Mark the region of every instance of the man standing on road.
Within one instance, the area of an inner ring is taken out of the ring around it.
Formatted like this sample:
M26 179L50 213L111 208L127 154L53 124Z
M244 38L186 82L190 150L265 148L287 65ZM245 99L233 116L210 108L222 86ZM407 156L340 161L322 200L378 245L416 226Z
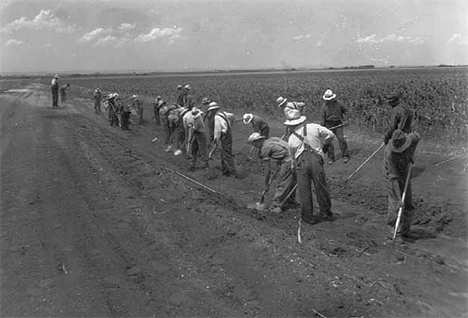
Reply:
M411 132L412 120L412 114L408 107L404 104L400 102L401 94L394 92L384 97L392 108L390 112L390 122L388 127L384 136L384 143L387 144L395 130L398 129L402 130L404 133L408 134Z
M344 137L344 131L343 126L339 126L345 124L344 116L347 110L341 102L337 101L336 96L332 91L333 90L327 89L323 96L324 102L322 106L321 111L322 125L327 128L338 127L330 130L335 134L338 141L339 146L341 151L341 155L345 164L349 161L349 155L347 143ZM323 150L328 156L329 160L328 162L331 166L335 160L335 153L333 143L330 143L324 147Z
M299 192L302 214L302 220L307 223L314 224L323 221L329 221L333 220L333 215L331 209L331 201L328 189L324 167L324 159L323 146L332 142L334 135L332 131L320 125L312 123L306 124L306 117L301 115L298 110L290 110L287 115L287 119L285 123L289 128L290 132L290 136L288 142L292 152L292 156L297 174ZM313 182L320 211L319 215L314 215L313 210L313 203L311 182Z
M94 106L95 114L101 114L101 102L102 94L98 85L95 90L93 95L94 99Z
M143 104L140 100L138 96L139 95L132 95L132 107L135 109L137 117L137 122L138 124L142 124L143 122Z
M157 96L154 103L153 104L153 111L154 115L153 118L157 126L160 126L161 124L160 116L159 111L160 106L159 102L161 101L161 96Z
M183 119L186 135L186 139L187 155L190 156L191 162L190 170L195 170L197 157L198 156L202 157L205 162L204 167L207 168L209 164L206 148L206 139L205 126L202 115L202 111L195 107L184 115Z
M261 158L268 163L265 178L265 184L268 189L271 178L271 161L277 162L278 176L278 181L273 201L270 207L270 212L275 213L281 213L286 205L290 205L294 206L296 204L294 193L289 195L294 188L297 182L296 178L296 174L293 168L293 163L290 155L291 151L287 142L277 137L266 138L257 132L253 132L248 138L248 142L260 150L260 158Z
M67 83L65 84L60 87L60 91L61 101L63 104L66 100L66 91L69 86L70 88L70 85L71 84Z
M414 211L414 207L412 203L412 193L410 179L407 187L404 204L402 201L402 197L409 171L410 165L414 163L414 154L421 136L416 131L415 133L405 134L402 130L398 129L392 133L392 136L388 143L384 153L384 164L385 174L388 184L388 200L387 221L391 234L394 235L394 229L398 214L398 210L403 205L403 211L401 221L400 233L402 237L410 237L410 229Z
M210 131L210 140L214 141L214 146L220 149L221 153L221 166L223 175L228 176L236 176L236 171L232 151L232 126L234 119L234 115L230 113L219 111L220 108L216 102L211 102L208 107L206 120L209 124L208 127L213 127L213 131Z
M55 74L51 82L52 103L52 107L58 107L58 103L59 87L59 81L58 83L59 75L57 74Z

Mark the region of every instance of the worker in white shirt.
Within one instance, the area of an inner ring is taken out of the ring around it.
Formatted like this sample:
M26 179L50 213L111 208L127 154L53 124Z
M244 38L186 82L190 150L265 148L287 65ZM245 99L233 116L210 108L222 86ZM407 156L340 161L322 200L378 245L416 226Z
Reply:
M232 152L232 125L234 121L234 115L230 113L221 111L219 110L220 108L216 102L211 102L208 107L206 120L208 123L207 127L213 127L213 132L210 131L210 138L214 142L215 146L219 148L221 152L221 166L223 175L228 176L235 176L236 174Z
M199 108L193 107L191 111L189 111L184 115L183 119L183 123L186 136L186 147L187 155L191 161L190 170L195 170L196 164L197 156L201 157L205 162L204 167L207 168L209 164L208 163L208 158L206 148L206 131L205 126L202 115L203 113Z
M323 146L332 142L334 135L332 131L318 124L310 123L306 124L306 117L301 115L298 110L290 110L287 114L287 119L285 123L289 128L290 135L288 142L292 152L294 165L296 169L303 222L314 224L323 221L333 221L333 216L331 209L331 201L328 189L324 167L324 157ZM311 182L313 183L315 190L320 213L313 214L313 203Z

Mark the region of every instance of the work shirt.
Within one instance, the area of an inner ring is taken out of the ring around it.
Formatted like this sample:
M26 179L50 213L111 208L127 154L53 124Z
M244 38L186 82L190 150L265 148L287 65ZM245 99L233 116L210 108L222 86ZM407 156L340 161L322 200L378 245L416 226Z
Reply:
M406 137L411 139L411 144L407 149L400 153L393 152L388 145L385 149L383 162L386 178L391 181L395 179L400 179L405 180L407 175L410 163L414 162L414 153L420 139L420 135L417 133L411 133L406 135Z
M215 114L214 121L214 134L213 136L215 141L221 140L220 139L222 134L226 134L230 128L230 125L231 127L234 116L232 113L224 112L218 112Z
M289 147L288 143L280 138L276 137L272 137L264 141L263 145L260 150L260 156L263 160L267 161L271 159L276 160L281 162L286 161L290 161L289 151Z
M317 152L324 158L325 158L323 151L323 145L332 142L334 137L334 133L330 130L318 124L310 123L305 126L307 126L307 134L308 135L304 136L304 124L296 127L294 131L299 135L304 137L304 142L307 142L310 147ZM298 137L291 133L288 142L295 159L296 159L302 154L305 149L304 143Z
M192 114L192 111L187 112L184 116L183 119L184 127L186 131L187 131L190 126L193 127L194 131L202 133L206 132L205 131L205 126L202 115L203 114L200 110L196 109L202 113L196 117Z
M59 84L57 79L55 78L53 78L51 82L51 86L53 89L57 89L58 91L59 87Z
M332 100L324 102L321 109L322 125L325 125L326 122L335 122L338 124L342 123L344 120L344 115L347 111L343 104L339 102L335 99Z
M188 93L184 92L181 92L178 97L177 100L177 104L181 106L184 106L184 101Z
M194 107L195 104L193 99L191 95L187 94L182 97L182 102L181 106L183 106L190 110Z
M94 92L94 99L98 101L100 101L102 96L102 93L100 91L96 90Z
M388 127L384 136L384 142L387 143L390 139L393 133L397 129L401 129L404 133L408 134L411 132L412 120L412 116L411 112L407 107L407 105L399 104L393 108L390 113L390 123Z
M291 101L293 102L287 102L285 107L284 108L284 113L286 117L288 116L287 113L291 110L298 110L303 116L303 109L305 105L305 103L301 102L297 102Z
M269 127L267 122L264 119L259 116L255 114L253 114L253 118L252 118L251 122L253 129L254 132L260 132L264 129L268 127Z

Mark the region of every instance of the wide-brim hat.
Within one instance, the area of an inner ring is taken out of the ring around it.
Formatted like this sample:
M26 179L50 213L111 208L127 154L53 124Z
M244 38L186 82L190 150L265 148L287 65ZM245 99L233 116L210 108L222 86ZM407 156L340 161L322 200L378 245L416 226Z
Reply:
M184 86L184 89L189 90L191 89L191 86L188 84Z
M290 126L294 126L302 123L306 120L306 116L302 116L296 119L291 120L287 120L283 123L286 125Z
M182 85L177 85L177 89L180 89L178 90L182 89Z
M331 100L335 98L336 98L336 94L333 93L332 90L328 89L328 91L327 89L323 96L323 99L329 101L327 100Z
M402 130L398 129L393 132L392 137L388 142L388 146L391 151L396 153L400 153L404 151L410 146L412 141Z
M257 140L264 139L267 137L260 135L260 133L256 132L252 133L248 138L248 141L246 142L251 143Z
M162 106L162 105L166 104L166 102L162 100L161 99L158 103L158 106Z
M211 102L209 105L209 106L207 110L207 112L210 111L217 109L221 108L220 107L216 102Z
M280 107L284 105L287 101L287 98L279 97L278 98L276 101L278 103L278 107Z
M253 118L253 114L247 113L243 115L243 123L245 124L249 124L252 120Z
M132 99L138 99L138 95L132 95Z
M196 119L200 117L203 113L200 109L195 108L193 109L192 109L191 113L193 117L193 119Z
M205 97L202 99L202 104L205 105L212 103L211 102L211 100L209 98Z

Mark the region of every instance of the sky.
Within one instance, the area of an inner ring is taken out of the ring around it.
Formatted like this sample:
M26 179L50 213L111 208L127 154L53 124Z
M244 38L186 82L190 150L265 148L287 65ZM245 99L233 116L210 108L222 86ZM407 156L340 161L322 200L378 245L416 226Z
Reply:
M339 67L371 64L377 66L411 66L449 64L468 64L468 1L462 0L219 0L182 0L160 1L150 0L0 0L0 69L1 73L22 72L110 72L136 70L145 71L180 71L226 69Z

